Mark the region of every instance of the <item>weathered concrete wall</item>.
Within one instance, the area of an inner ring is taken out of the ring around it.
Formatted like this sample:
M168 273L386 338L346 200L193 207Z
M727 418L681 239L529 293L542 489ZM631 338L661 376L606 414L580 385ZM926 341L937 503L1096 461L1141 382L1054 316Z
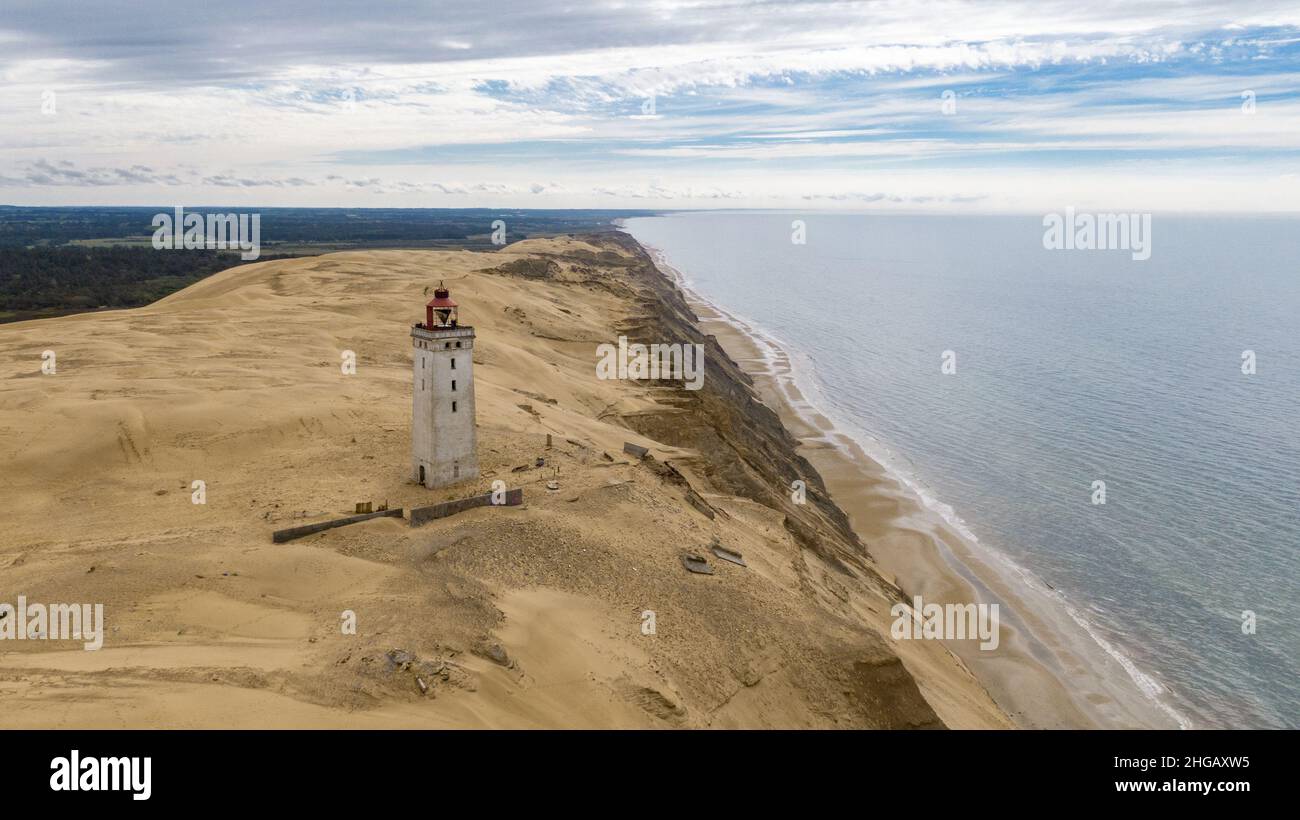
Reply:
M492 493L461 499L423 507L410 509L410 526L419 526L429 521L450 516L474 508L484 506L492 506ZM503 506L517 506L523 503L523 491L521 487L506 492Z
M623 452L639 459L645 457L648 452L648 449L630 442L625 442L623 445Z
M401 517L403 512L401 508L384 510L367 514L355 515L337 519L275 531L273 535L273 542L281 543L321 531L363 521L381 517Z
M479 476L476 452L475 408L473 370L473 348L475 336L472 328L463 326L453 329L438 329L431 332L418 328L411 330L415 352L413 367L412 477L419 482L420 466L424 467L424 485L430 488Z

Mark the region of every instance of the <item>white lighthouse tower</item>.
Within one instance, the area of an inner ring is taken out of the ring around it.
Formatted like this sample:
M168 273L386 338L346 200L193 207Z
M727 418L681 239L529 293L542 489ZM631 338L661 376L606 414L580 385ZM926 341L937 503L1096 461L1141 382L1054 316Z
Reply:
M459 325L456 302L451 299L448 290L440 283L432 300L426 304L426 323L413 325L411 332L414 348L412 451L413 479L429 488L479 476L476 450L475 408L473 371L473 346L475 335L472 327Z

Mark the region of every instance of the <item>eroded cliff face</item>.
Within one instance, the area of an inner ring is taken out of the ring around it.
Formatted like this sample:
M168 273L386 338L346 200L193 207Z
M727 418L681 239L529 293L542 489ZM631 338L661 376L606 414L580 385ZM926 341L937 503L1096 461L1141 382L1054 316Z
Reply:
M619 248L619 253L577 251L566 256L575 283L605 289L630 302L629 314L612 328L611 339L624 334L632 344L685 343L704 345L706 374L699 390L685 390L679 380L642 381L654 390L655 409L619 415L626 426L667 445L693 450L698 455L681 461L705 480L712 491L751 499L783 514L790 535L840 573L862 580L897 600L904 600L895 587L883 581L870 564L868 549L852 528L846 515L831 499L817 470L796 450L798 443L773 411L757 398L751 378L731 359L714 337L703 333L681 290L658 270L644 249L626 234L610 233L586 238L592 244ZM560 278L564 269L554 260L538 256L494 269L502 273L535 279ZM806 484L805 504L794 504L790 488L796 480Z
M662 401L680 412L628 417L629 424L667 443L697 449L705 466L704 474L719 491L751 498L787 515L787 529L799 542L845 573L851 568L874 576L867 563L868 552L841 509L828 496L820 474L796 450L797 443L772 410L756 398L750 377L727 355L714 337L703 335L680 290L657 270L645 251L629 239L637 260L629 274L640 287L638 301L645 309L645 319L630 320L618 329L639 340L684 338L705 345L708 374L700 391L684 391L672 384ZM806 483L806 504L794 504L790 491L794 480Z
M728 514L709 501L717 495L750 500L775 513L793 549L789 563L810 606L823 610L854 636L838 646L847 695L889 702L890 726L935 727L943 725L921 696L914 680L878 632L889 622L881 615L905 596L875 570L867 548L828 493L818 472L797 450L798 444L774 411L758 399L751 379L726 353L715 338L703 333L681 290L661 272L641 246L625 234L609 234L583 238L602 252L578 251L551 258L546 254L494 269L494 273L555 281L610 292L628 304L626 315L611 327L610 342L625 335L629 344L699 344L705 348L706 374L699 390L686 390L680 380L664 379L636 383L649 391L654 406L618 412L611 417L647 438L685 452L658 460L649 455L644 465L669 485L679 487L685 500L711 518ZM796 504L790 490L794 481L805 482L805 504Z

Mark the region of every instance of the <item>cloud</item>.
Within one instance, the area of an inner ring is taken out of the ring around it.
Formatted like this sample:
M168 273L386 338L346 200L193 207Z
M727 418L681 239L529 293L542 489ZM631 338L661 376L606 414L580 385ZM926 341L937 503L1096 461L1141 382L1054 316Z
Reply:
M968 204L979 202L988 198L985 194L969 195L942 195L938 196L920 195L907 196L877 192L873 193L853 192L842 192L829 194L806 194L801 199L811 202L825 201L840 202L885 203L921 205L935 203Z
M203 178L200 184L219 187L250 188L272 187L277 188L310 186L316 183L297 177L282 179L261 178L257 179L236 176L229 174L222 174Z
M41 159L28 164L20 176L0 176L0 184L7 187L26 186L56 186L97 187L148 184L157 185L181 185L186 181L172 173L159 173L147 166L139 165L123 168L93 167L80 169L72 161L62 160L56 163Z
M220 14L205 16L201 25L177 25L174 15L149 13L149 4L125 0L103 3L95 15L85 15L81 0L9 0L0 30L8 61L69 60L98 63L107 79L158 83L225 82L262 78L294 66L472 64L480 77L497 76L491 66L550 66L534 75L539 83L559 76L596 76L613 71L717 62L718 71L700 78L703 82L723 82L744 75L738 61L754 59L759 71L809 71L927 64L971 67L985 62L1003 64L1125 54L1149 58L1199 32L1232 30L1238 34L1231 44L1220 42L1206 52L1251 42L1250 29L1300 25L1300 9L1285 0L1199 4L1154 0L1140 4L1111 0L1081 3L1070 0L929 0L923 6L897 2L794 0L643 0L637 3L589 4L577 15L565 0L504 0L485 9L478 0L442 0L435 4L406 0L374 5L328 0L311 3L307 24L303 7L252 0L226 0ZM645 88L663 78L647 74Z
M724 190L713 187L704 187L686 186L672 187L655 184L640 186L624 186L616 187L596 186L591 191L600 196L624 199L693 200L693 199L712 200L742 199L749 195L737 190Z
M1174 167L1208 182L1218 163L1231 162L1242 182L1227 198L1240 207L1261 199L1249 180L1300 171L1300 6L1275 0L1214 4L992 0L909 2L718 0L658 0L593 5L574 15L568 2L510 0L487 9L469 0L359 5L341 0L315 2L307 26L299 9L249 0L233 0L201 26L182 26L132 0L120 0L89 16L70 0L9 0L0 29L0 145L7 195L40 201L79 200L68 191L128 192L165 186L198 199L213 192L294 204L405 202L501 203L510 199L573 205L659 201L893 203L893 199L868 200L881 173L960 175L975 165L991 174L972 195L1018 199L1011 172L1029 168L1069 185L1124 167L1137 187L1143 174ZM908 193L902 181L888 196L958 203L941 192ZM1217 182L1186 207L1220 204L1228 189ZM833 191L798 181L823 177L840 180ZM1258 108L1245 115L1241 94L1249 89ZM951 117L939 108L946 90L956 105Z

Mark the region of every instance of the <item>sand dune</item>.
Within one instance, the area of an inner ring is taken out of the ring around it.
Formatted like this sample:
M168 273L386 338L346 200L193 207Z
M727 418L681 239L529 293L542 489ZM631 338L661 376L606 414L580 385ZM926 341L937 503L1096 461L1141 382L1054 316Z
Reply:
M832 554L791 534L790 514L752 490L754 466L650 435L661 424L716 425L716 397L685 408L668 388L595 378L594 347L647 320L648 293L619 241L527 240L496 253L379 251L257 263L220 273L146 308L0 326L0 443L5 540L0 546L0 601L104 603L108 625L103 650L86 653L74 642L28 640L0 643L0 726L403 727L1006 726L1008 721L964 668L936 643L898 648L887 636L890 591L822 510L805 525L841 546ZM479 335L475 354L481 478L428 491L409 481L410 327L437 281L444 280ZM381 519L273 545L271 530L350 513L358 500L408 507L485 492L496 478L525 489L524 507L477 509L412 530L400 519ZM682 550L702 551L713 537L746 555L748 569L717 561L713 577L689 575L678 561ZM620 452L628 440L649 447L657 465L670 462L690 487ZM696 491L719 513L711 520L685 500ZM41 374L41 353L57 352L57 375ZM340 372L344 350L357 353L356 375ZM194 480L206 481L206 504L190 501ZM340 630L343 611L356 612L357 634ZM655 635L642 634L643 612L655 612ZM722 442L750 433L721 430Z

